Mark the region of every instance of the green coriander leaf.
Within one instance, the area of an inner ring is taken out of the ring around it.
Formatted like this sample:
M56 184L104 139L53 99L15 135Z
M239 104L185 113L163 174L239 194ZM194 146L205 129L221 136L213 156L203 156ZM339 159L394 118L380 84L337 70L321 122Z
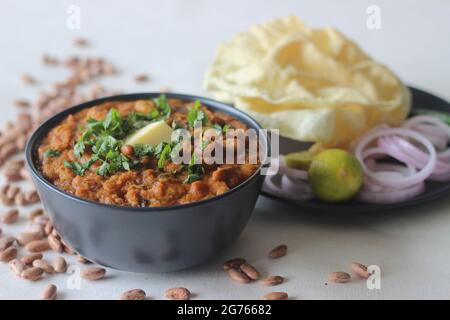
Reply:
M140 158L145 156L149 156L153 155L154 149L152 145L146 144L136 144L138 145L134 145L134 156L138 157Z
M164 166L167 160L170 158L171 148L170 144L166 144L160 153L157 165L159 169L162 169Z
M172 129L174 130L179 129L184 127L181 125L181 124L174 120L171 125Z
M103 121L101 121L94 119L91 118L87 120L87 124L86 126L88 130L88 131L100 133L104 128Z
M188 166L188 175L184 181L184 183L190 183L195 181L201 179L205 172L203 166L200 164L196 164L196 157L194 153L191 157L190 162Z
M222 127L218 124L216 123L212 125L212 129L213 128L220 132L226 133L231 127L231 125L227 124L226 124Z
M165 95L160 95L155 101L157 108L162 116L166 118L170 116L171 112L171 108L167 99Z
M160 143L155 147L154 151L154 155L158 157L161 153L165 145L165 144L166 143L162 142Z
M125 170L129 171L130 169L130 164L126 158L126 156L124 160L122 157L122 166Z
M78 175L82 176L83 175L85 170L81 164L76 162L64 161L64 166L71 169Z
M109 163L105 161L104 161L101 166L97 168L96 173L99 175L104 176L108 174L110 167Z
M55 150L49 149L45 151L43 155L44 157L45 158L58 157L62 154L61 153L59 150Z
M121 122L121 118L119 113L117 109L111 108L113 109L110 109L104 121L103 122L103 126L106 131L108 128L112 128L117 127L117 125Z
M201 104L199 100L196 100L194 106L193 106L189 109L187 119L188 119L188 123L190 127L194 127L197 122L201 122L205 126L208 120L206 115L201 109L200 111Z
M231 127L232 129L232 126L228 124L225 124L222 129L223 134L224 133L228 133L227 132Z
M210 142L209 140L204 140L206 141L202 141L201 146L201 150L204 150Z
M79 140L75 145L74 148L74 153L77 158L81 158L85 150L85 144L83 140Z

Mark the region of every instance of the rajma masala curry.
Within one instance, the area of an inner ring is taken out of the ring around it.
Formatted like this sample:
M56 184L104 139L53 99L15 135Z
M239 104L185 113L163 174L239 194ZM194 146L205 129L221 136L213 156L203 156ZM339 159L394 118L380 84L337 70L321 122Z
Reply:
M167 99L164 95L155 99L131 101L108 102L82 110L68 116L60 123L49 131L41 142L38 149L38 165L45 178L59 188L81 198L108 204L139 207L156 206L168 206L193 202L219 195L240 184L254 174L260 164L247 161L243 163L221 164L195 161L195 152L189 155L191 159L188 163L177 163L172 161L171 154L185 142L173 141L168 138L173 131L180 128L193 132L198 123L204 128L213 129L223 134L223 140L202 144L202 150L220 142L226 145L226 131L233 129L248 129L244 123L225 113L211 110L198 101L187 102L176 99ZM249 159L248 150L244 158Z

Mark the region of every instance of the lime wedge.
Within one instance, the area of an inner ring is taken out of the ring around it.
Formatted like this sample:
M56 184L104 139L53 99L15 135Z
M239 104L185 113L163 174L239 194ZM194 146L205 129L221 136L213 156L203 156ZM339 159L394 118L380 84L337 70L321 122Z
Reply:
M313 155L308 151L303 151L290 153L285 156L285 160L286 164L288 167L302 170L308 170L311 163L313 159Z

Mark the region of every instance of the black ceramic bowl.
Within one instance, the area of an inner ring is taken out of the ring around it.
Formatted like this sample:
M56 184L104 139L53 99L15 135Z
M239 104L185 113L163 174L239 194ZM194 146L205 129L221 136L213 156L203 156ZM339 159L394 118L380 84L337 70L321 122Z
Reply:
M84 108L88 108L107 101L120 101L155 98L161 93L142 93L116 96L90 101L68 109L54 116L41 125L31 137L26 148L26 159L45 210L51 217L56 229L70 246L81 255L98 264L119 270L135 272L163 272L184 269L197 265L209 259L222 248L237 238L246 225L253 210L264 179L259 170L245 182L223 194L213 198L183 205L139 208L103 204L82 199L59 189L46 180L35 165L37 147L45 134L67 116ZM213 110L226 112L248 125L249 128L260 129L259 124L249 116L238 110L223 103L200 97L177 94L167 94L168 98L176 98L186 101L199 100ZM263 137L262 143L268 148L267 137Z

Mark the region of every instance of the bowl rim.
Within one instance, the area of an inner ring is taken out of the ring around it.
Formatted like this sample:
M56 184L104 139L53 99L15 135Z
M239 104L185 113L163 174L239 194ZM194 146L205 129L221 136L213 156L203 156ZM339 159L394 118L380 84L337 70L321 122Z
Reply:
M105 102L120 101L129 101L143 99L152 99L164 94L168 98L173 98L191 102L192 101L199 100L208 107L229 114L253 128L258 130L263 129L259 123L248 114L225 103L212 99L200 96L180 93L150 92L143 92L141 93L136 93L115 95L87 101L77 105L68 108L54 115L47 119L36 128L28 140L25 150L25 159L33 177L45 186L55 192L74 201L87 205L94 205L104 207L108 209L134 211L132 212L170 211L204 205L224 198L238 191L255 180L260 177L261 168L265 165L260 165L253 175L237 186L222 194L206 199L189 203L157 207L141 207L125 206L103 203L82 198L60 189L45 178L35 165L34 159L34 155L37 145L45 134L63 120L67 116L83 109L95 106ZM269 158L271 153L270 146L270 140L268 136L265 132L261 131L263 134L258 137L263 138L266 148L265 156Z

